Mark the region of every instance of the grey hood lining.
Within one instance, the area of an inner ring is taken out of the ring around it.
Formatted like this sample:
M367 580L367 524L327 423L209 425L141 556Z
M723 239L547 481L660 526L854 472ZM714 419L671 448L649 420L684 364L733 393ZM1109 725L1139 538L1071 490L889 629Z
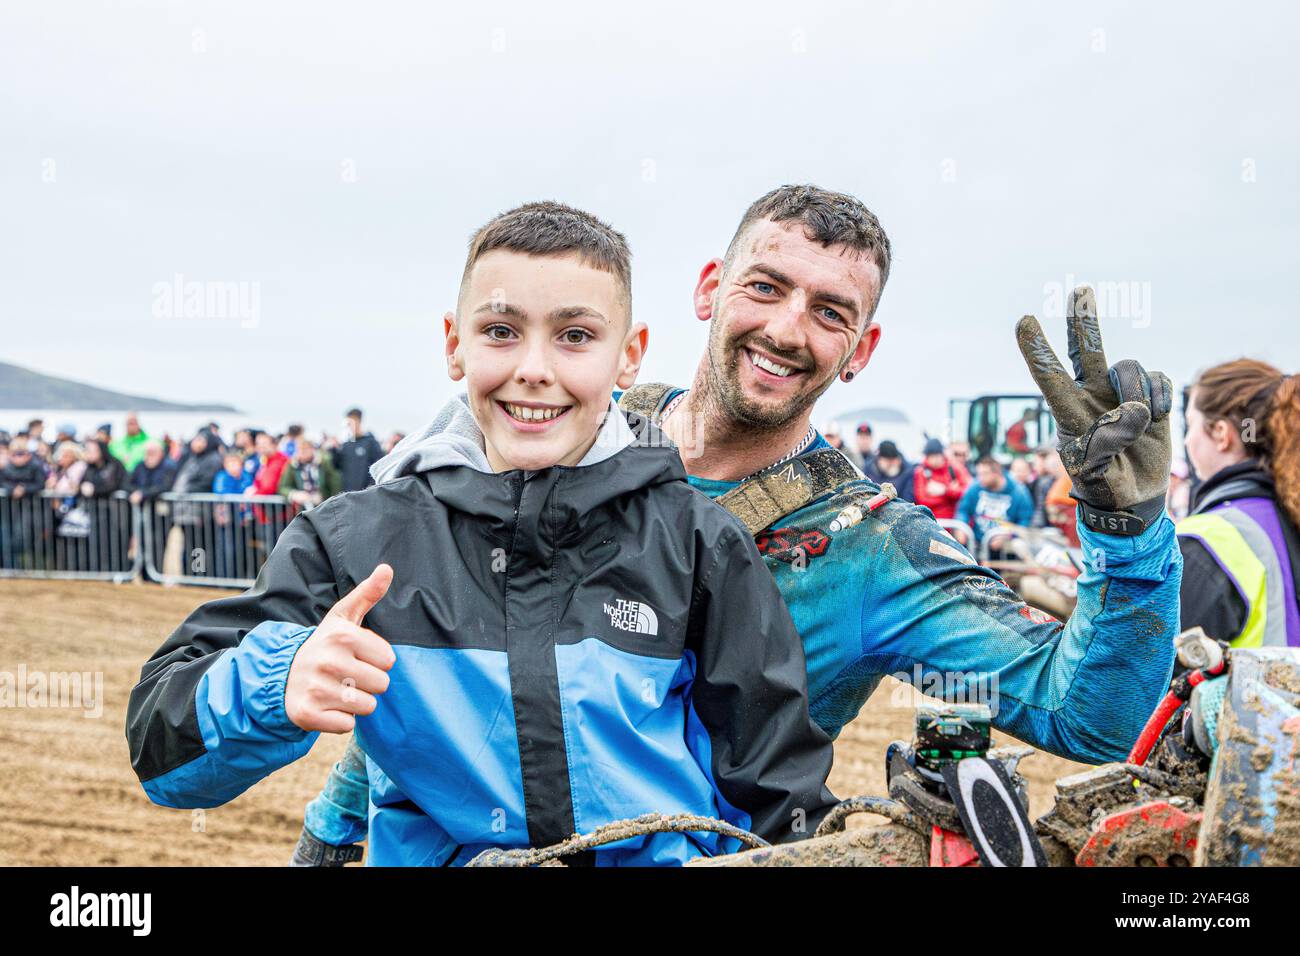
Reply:
M371 466L370 473L377 485L402 477L446 467L467 467L479 472L493 473L485 452L483 435L469 408L467 395L461 394L447 402L432 420L418 432L408 435L388 454ZM636 439L623 414L611 400L593 445L578 463L577 467L592 465L606 460L633 443Z

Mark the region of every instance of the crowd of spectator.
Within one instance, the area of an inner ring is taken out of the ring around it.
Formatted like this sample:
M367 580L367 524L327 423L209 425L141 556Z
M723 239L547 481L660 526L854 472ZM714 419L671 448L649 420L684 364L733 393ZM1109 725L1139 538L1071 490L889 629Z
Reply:
M877 447L870 423L860 423L847 443L835 426L828 426L823 433L829 443L844 453L870 479L878 483L890 482L901 499L930 508L936 518L959 521L971 527L975 543L1004 522L1035 528L1056 527L1072 545L1078 546L1074 501L1070 496L1071 484L1054 446L1044 446L1031 453L1014 455L1007 467L992 456L982 456L971 467L969 445L962 440L945 444L937 438L927 438L918 461L909 462L893 440L882 440ZM1023 424L1015 422L1007 434L1023 439Z
M115 438L111 424L100 425L93 434L78 436L73 425L62 425L52 430L39 418L13 434L0 429L0 494L16 498L47 490L63 496L104 497L122 491L138 503L168 491L232 495L280 495L302 505L315 505L341 492L359 490L370 484L369 467L404 437L396 432L383 444L362 427L362 410L353 408L347 414L347 433L341 437L323 433L318 441L308 437L302 425L292 424L280 433L251 428L239 429L226 440L217 422L207 423L189 438L145 432L136 413L127 414L123 433Z
M89 540L78 558L56 558L70 570L100 570L109 522L125 524L114 510L125 498L135 505L152 505L165 493L243 498L275 496L287 502L289 516L343 492L361 490L371 483L369 468L404 436L395 432L383 445L363 427L360 408L347 411L345 434L310 437L302 425L291 424L280 433L245 427L226 437L217 422L208 422L187 438L166 433L149 434L136 413L128 413L122 433L115 436L111 424L100 425L93 433L80 435L70 423L52 429L38 418L12 434L0 430L0 500L4 505L4 540L0 542L0 564L16 567L14 553L34 548L41 536ZM208 501L206 513L199 504L178 505L168 516L185 534L186 552L210 514L218 524L231 524L231 514L253 525L268 525L265 505L230 506ZM261 540L259 549L268 552L274 540ZM34 502L44 498L49 508Z

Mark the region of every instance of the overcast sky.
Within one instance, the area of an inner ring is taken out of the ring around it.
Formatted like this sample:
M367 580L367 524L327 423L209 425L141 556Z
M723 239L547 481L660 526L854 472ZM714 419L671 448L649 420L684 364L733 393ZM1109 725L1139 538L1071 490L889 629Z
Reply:
M689 301L699 267L723 251L747 203L780 182L810 181L858 195L879 215L894 244L894 269L879 310L884 340L865 374L825 395L817 417L860 405L896 404L924 424L941 421L949 397L1029 387L1011 332L1021 313L1038 313L1063 352L1063 325L1051 311L1072 278L1107 284L1115 313L1102 321L1110 358L1133 357L1183 383L1197 368L1246 353L1300 371L1293 290L1300 266L1300 77L1293 45L1300 19L1294 4L708 3L40 3L5 3L0 21L0 359L113 388L180 400L216 399L333 428L348 404L363 404L376 428L415 427L455 388L445 376L439 316L453 303L468 234L493 214L527 199L554 198L595 211L628 235L634 254L634 311L652 330L642 380L689 381L706 337ZM244 283L255 318L169 314L158 287L183 281Z

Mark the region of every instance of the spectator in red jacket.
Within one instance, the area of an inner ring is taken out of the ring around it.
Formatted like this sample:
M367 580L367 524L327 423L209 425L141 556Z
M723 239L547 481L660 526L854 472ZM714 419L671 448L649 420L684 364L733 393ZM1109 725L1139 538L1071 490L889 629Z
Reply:
M937 519L954 519L957 505L971 480L968 471L961 465L948 459L940 440L931 438L927 441L923 450L923 458L914 471L914 499L917 504L929 508Z
M266 432L258 432L255 442L256 453L259 464L253 483L252 493L258 495L277 495L281 476L289 458L278 449L275 438Z

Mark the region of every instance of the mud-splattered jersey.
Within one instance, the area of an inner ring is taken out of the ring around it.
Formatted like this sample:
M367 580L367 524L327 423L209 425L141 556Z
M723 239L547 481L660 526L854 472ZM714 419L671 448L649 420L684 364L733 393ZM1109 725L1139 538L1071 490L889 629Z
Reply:
M993 571L978 565L969 553L941 530L928 509L894 500L841 531L830 526L846 507L875 495L879 486L865 479L847 484L754 536L804 642L812 716L833 737L854 717L885 675L894 675L933 696L989 703L999 729L1042 749L1091 764L1123 758L1167 689L1172 670L1182 563L1172 523L1166 516L1139 537L1107 536L1079 527L1086 569L1078 581L1078 608L1065 624L1026 604ZM689 477L691 484L711 497L719 497L738 483Z

